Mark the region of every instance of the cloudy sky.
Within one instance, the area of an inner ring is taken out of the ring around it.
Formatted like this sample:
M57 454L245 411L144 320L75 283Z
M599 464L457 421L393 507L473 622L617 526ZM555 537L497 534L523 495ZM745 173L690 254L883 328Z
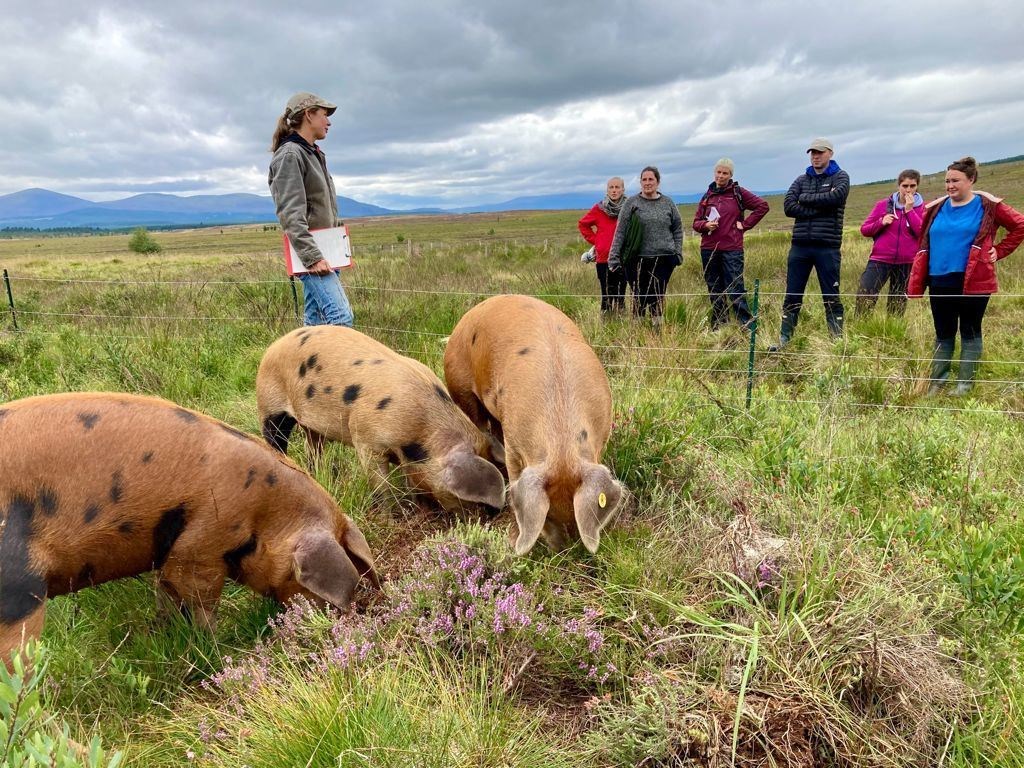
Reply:
M1024 4L1013 0L844 2L625 0L615 3L569 0L433 0L332 1L219 3L206 0L90 2L5 0L0 66L0 194L36 186L100 201L142 192L267 194L268 140L291 93L308 89L340 105L324 147L340 194L389 207L488 203L519 196L602 189L607 176L622 175L636 192L639 169L650 162L662 168L663 191L685 193L703 189L719 156L733 157L740 182L759 191L785 188L806 164L804 150L813 136L830 136L854 183L894 177L904 166L933 172L966 153L983 161L1024 153Z

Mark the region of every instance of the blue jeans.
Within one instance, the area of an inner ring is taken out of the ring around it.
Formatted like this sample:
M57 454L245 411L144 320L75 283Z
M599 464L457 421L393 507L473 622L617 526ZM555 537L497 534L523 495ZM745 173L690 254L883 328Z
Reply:
M740 324L745 325L749 323L752 317L747 303L743 272L744 268L744 252L739 250L700 249L705 281L707 285L712 306L712 327L717 328L729 322L730 305Z
M790 339L797 324L802 306L805 289L812 270L816 271L821 292L829 332L834 336L842 335L844 309L839 293L841 254L839 246L793 243L788 255L786 294L783 304L782 331L781 336L786 340Z
M315 325L335 325L352 327L354 320L353 312L339 277L334 271L326 275L299 274L303 287L305 314L304 324L308 326Z

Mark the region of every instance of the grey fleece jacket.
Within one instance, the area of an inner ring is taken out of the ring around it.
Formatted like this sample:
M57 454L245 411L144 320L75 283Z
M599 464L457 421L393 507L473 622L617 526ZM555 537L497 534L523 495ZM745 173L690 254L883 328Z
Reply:
M670 197L662 195L654 199L648 199L639 194L627 198L618 217L618 222L609 253L608 265L611 270L618 270L621 266L620 254L631 214L638 215L643 225L643 242L640 253L641 258L654 258L662 256L673 258L676 265L681 264L681 251L683 236L682 220L677 207Z
M271 160L268 181L276 207L276 212L283 230L294 246L303 266L310 267L323 257L310 234L311 229L333 228L339 225L336 193L333 180L327 170L323 153L294 134L278 147Z

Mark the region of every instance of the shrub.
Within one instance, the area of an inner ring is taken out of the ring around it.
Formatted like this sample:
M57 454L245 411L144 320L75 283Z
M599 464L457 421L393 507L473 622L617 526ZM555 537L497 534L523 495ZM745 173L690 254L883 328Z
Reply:
M121 753L105 756L98 737L94 737L88 749L70 740L67 725L59 724L40 704L40 688L46 672L46 658L41 646L30 643L25 648L25 660L17 650L12 657L13 672L8 672L5 665L0 661L0 760L0 764L7 768L30 768L34 766L53 766L57 768L117 768L122 759Z
M140 227L134 230L129 242L129 248L134 252L143 254L158 253L162 250L161 246L156 242L145 228Z

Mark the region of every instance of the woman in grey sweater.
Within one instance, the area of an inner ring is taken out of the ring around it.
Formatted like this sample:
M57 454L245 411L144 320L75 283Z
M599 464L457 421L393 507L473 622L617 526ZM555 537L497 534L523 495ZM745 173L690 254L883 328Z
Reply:
M672 272L681 262L683 227L678 208L669 197L659 192L660 174L657 168L648 165L640 174L641 193L628 198L622 208L609 254L609 270L624 270L633 294L633 314L638 317L649 313L654 325L660 325L663 317L665 295ZM638 254L626 264L622 263L621 255L630 220L635 215L643 225L642 242Z
M353 325L353 312L340 280L320 251L309 230L337 227L339 223L337 201L333 180L327 169L325 155L316 143L326 137L335 105L311 93L304 92L293 95L279 120L272 139L271 149L273 153L268 180L281 226L307 271L299 275L303 287L305 310L305 325Z

